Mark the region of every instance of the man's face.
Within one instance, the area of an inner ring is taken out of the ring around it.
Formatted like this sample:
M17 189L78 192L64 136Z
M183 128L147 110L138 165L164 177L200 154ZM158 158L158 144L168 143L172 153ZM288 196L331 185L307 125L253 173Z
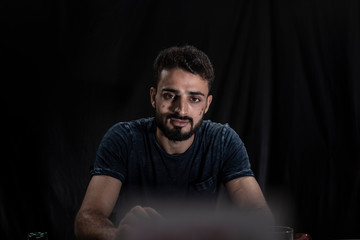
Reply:
M212 100L212 95L209 95L208 82L199 76L200 75L190 73L178 68L171 69L166 69L162 70L157 88L150 88L151 103L156 110L156 114L155 118L157 126L168 139L174 141L181 141L189 139L199 128L202 122L203 116L207 112Z

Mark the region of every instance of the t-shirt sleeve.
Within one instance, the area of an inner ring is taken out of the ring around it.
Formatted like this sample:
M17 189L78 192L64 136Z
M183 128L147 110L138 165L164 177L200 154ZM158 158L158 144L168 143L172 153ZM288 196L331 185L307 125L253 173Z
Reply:
M226 124L223 130L223 156L222 176L223 176L222 180L224 184L231 180L239 177L250 176L254 176L249 160L247 152L243 142L241 140L237 133L231 128Z
M131 136L129 127L125 124L119 123L109 129L103 138L101 142L97 151L94 167L90 174L92 175L105 175L113 177L118 179L123 182L124 182L126 175L126 161L128 154Z

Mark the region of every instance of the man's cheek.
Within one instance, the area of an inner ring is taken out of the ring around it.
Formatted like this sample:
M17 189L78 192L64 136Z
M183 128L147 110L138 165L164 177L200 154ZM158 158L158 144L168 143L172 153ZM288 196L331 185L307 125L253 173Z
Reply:
M202 108L200 112L199 111L199 116L202 116L204 114L205 108Z

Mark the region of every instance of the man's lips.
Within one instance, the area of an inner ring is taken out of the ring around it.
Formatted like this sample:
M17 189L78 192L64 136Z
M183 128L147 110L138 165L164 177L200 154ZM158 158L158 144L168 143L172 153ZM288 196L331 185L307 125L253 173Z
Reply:
M170 118L170 120L171 124L175 126L176 127L182 127L186 126L189 122L189 120L183 120L176 118Z

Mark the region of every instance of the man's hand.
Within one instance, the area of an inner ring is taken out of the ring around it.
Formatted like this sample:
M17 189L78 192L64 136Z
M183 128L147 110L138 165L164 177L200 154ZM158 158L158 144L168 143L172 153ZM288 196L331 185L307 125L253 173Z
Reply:
M122 220L121 219L120 225L128 225L130 226L140 224L147 222L151 220L155 220L161 218L161 216L157 211L152 208L148 207L135 206L128 212Z
M152 208L137 206L131 209L120 222L119 226L114 226L109 217L114 207L120 191L122 184L120 180L108 176L96 175L91 178L87 191L80 209L75 220L75 234L78 240L87 239L112 240L118 239L125 240L130 239L130 235L139 233L139 226L146 226L143 224L155 223L154 219L160 219L160 214Z
M127 213L121 221L118 227L117 232L117 237L116 239L120 240L136 239L139 234L144 234L145 230L147 230L143 228L151 228L155 224L161 219L161 215L157 211L152 208L148 207L135 206Z

